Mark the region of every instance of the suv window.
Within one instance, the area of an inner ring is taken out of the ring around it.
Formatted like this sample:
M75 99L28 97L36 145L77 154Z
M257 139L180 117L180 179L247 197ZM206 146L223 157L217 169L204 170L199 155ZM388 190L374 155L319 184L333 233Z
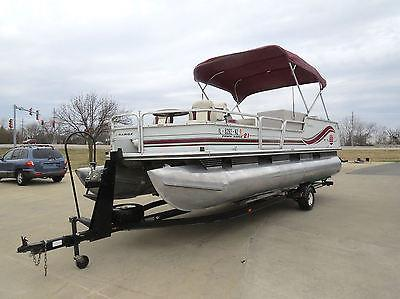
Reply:
M21 149L20 159L27 159L28 157L28 150L26 149Z
M28 153L27 149L17 149L15 150L14 151L14 152L12 156L12 159L16 160L19 159L27 159L28 157Z
M37 148L32 151L32 154L33 158L38 159L59 158L62 158L62 156L57 150L50 148Z
M12 160L16 160L21 159L22 149L15 149L12 156Z
M3 157L4 160L10 160L12 156L13 152L13 150L9 150Z

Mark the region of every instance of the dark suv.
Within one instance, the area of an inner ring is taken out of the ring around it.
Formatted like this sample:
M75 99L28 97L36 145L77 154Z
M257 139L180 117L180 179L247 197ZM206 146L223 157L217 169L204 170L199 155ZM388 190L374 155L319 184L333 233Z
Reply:
M55 182L60 182L63 178L66 172L65 159L58 150L51 146L47 145L28 145L17 147L8 151L0 160L0 178L16 178L18 185L26 185L32 178L50 178Z

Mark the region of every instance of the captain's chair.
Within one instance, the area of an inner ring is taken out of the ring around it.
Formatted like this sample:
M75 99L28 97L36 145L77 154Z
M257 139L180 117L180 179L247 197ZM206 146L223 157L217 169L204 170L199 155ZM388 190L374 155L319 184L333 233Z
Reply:
M189 121L192 122L200 122L215 121L215 118L213 121L211 111L193 111L189 113ZM214 104L212 101L208 100L201 100L193 103L192 108L193 109L215 109Z
M189 122L209 122L224 121L225 111L229 111L228 110L226 103L222 102L214 102L210 100L202 100L194 102L191 109L204 109L221 110L221 112L211 111L193 111L189 113Z

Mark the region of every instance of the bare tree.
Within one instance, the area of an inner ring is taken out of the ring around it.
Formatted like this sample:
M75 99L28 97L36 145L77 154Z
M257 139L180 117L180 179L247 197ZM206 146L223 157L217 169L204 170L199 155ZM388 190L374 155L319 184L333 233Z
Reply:
M385 126L377 126L376 132L375 132L374 136L375 144L380 145L386 145L389 143L389 139L388 130Z
M74 98L68 103L63 105L56 110L56 116L60 125L66 133L80 131L84 131L92 135L96 141L109 132L110 128L109 121L113 115L118 111L118 103L107 97L100 97L94 93L91 94L81 95ZM89 151L91 155L92 144L88 141ZM90 155L90 161L92 158Z
M26 137L26 139L35 139L40 143L46 143L48 142L47 137L42 127L35 123L27 125L24 129L24 134Z
M387 132L390 145L391 144L395 145L399 145L400 143L400 128L396 128L398 129L388 129Z
M344 145L366 145L372 140L370 140L373 136L377 129L376 124L371 122L369 123L360 120L357 116L353 115L344 118L343 120L339 122L340 132L341 130L341 143Z
M32 123L32 124L27 125L24 129L24 133L25 139L34 139L39 143L54 143L54 139L58 136L56 136L56 131L51 122L43 122L43 124Z
M62 142L63 126L63 124L55 119L56 118L53 118L49 120L44 122L41 126L41 130L48 140L48 142L55 143L57 143Z

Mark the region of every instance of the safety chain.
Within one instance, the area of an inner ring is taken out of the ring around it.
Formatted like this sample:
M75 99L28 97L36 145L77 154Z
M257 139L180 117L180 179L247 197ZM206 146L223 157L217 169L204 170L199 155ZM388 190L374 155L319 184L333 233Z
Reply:
M44 274L45 278L47 275L47 271L48 267L47 262L47 243L48 242L44 241Z
M41 257L41 253L37 254L39 255L33 254L32 255L32 259L35 266L39 266L40 265Z
M43 241L44 247L44 263L43 267L44 271L44 276L47 276L47 271L48 267L47 262L47 247L46 249L47 242L45 241ZM39 254L32 254L32 259L35 266L39 266L41 261L41 252L37 253Z

